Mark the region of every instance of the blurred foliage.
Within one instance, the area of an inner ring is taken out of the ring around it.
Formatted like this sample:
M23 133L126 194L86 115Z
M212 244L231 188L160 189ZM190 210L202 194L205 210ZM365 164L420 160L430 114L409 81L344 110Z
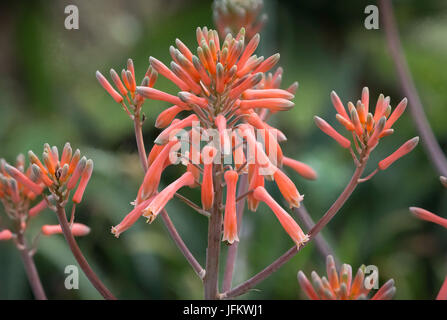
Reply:
M92 233L78 242L99 275L118 297L126 299L200 299L202 295L201 283L168 236L160 220L149 226L142 220L117 240L110 233L110 226L117 224L129 210L142 178L131 123L123 112L97 83L94 72L98 69L105 75L111 67L121 70L129 56L134 59L137 75L143 76L151 55L169 63L169 47L177 38L194 47L196 26L212 26L211 3L207 1L153 0L149 1L99 0L93 1L65 0L54 2L41 1L0 3L0 59L2 67L0 82L0 155L8 160L31 149L40 153L45 142L62 147L66 140L95 161L95 170L84 201L77 209L78 220L91 226ZM288 135L288 141L283 146L285 154L312 165L320 173L317 181L309 182L290 172L304 196L306 206L315 220L322 216L344 187L354 169L349 155L313 125L312 117L317 114L335 123L335 113L330 103L329 92L334 89L344 101L359 99L362 86L369 86L373 102L381 92L390 96L393 107L402 97L382 30L366 30L363 24L365 7L371 1L283 1L267 0L264 8L270 17L261 37L260 55L267 56L280 51L285 85L297 80L300 84L293 111L277 115L272 121ZM409 205L421 206L447 217L447 198L422 148L418 149L369 182L362 184L323 233L330 241L341 261L357 266L372 264L379 266L381 280L396 279L397 299L434 299L446 273L447 232L434 225L416 220L408 212ZM447 151L447 75L445 71L447 59L447 2L440 0L395 0L395 7L404 49L428 116L443 149ZM246 212L234 282L239 283L260 270L293 244L265 205L256 213ZM63 286L65 265L76 264L61 235L41 239L35 261L50 299L101 298L83 275L78 291L66 291ZM243 297L255 299L291 299L304 298L295 279L298 270L323 272L324 263L312 243L276 273ZM0 299L32 298L18 253L11 243L0 243ZM174 199L166 208L193 253L204 263L207 225L205 219ZM408 112L395 125L396 132L376 149L370 162L370 170L384 157L417 133ZM148 118L143 129L147 148L159 131L153 127L154 118L167 104L147 101L143 108ZM80 30L64 29L64 7L76 3L80 12ZM35 235L42 223L57 223L53 212L46 211L33 221L29 236ZM166 185L181 173L180 168L169 168L162 182ZM172 92L173 85L161 77L155 87ZM183 192L198 202L200 196L196 190L188 190ZM277 198L277 188L268 187Z

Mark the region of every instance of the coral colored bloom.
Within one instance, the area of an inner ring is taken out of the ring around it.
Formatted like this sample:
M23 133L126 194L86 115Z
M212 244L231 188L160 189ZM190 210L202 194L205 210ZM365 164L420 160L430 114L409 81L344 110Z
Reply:
M346 263L342 265L339 272L337 271L333 257L329 255L326 260L327 277L321 277L314 271L311 273L311 283L302 271L298 271L298 281L302 289L309 299L314 300L365 300L370 296L369 300L391 300L395 294L396 290L393 279L388 280L374 295L370 295L371 289L365 288L365 275L363 267L359 268L356 276L352 280L352 267Z
M205 210L209 210L212 208L214 201L214 197L213 174L213 160L218 151L212 146L205 146L202 151L204 160L203 178L201 188L201 196L202 208Z
M296 244L298 248L303 245L309 240L309 236L305 234L296 222L267 192L264 187L257 187L253 193L254 198L260 201L264 202L269 206L276 216L282 226Z
M126 216L118 225L111 228L112 235L113 233L117 239L120 235L122 233L128 229L142 216L143 212L143 211L150 203L155 196L153 196L138 205L128 214Z
M142 184L138 192L136 200L136 205L140 204L140 203L148 198L156 192L161 179L161 175L164 169L164 163L168 160L171 149L178 141L175 139L166 144L163 149L155 159L148 169L146 173Z
M236 188L238 179L238 175L236 171L230 170L225 172L224 178L227 185L227 192L225 205L224 226L223 237L223 241L226 241L231 244L235 241L239 241L238 234L237 220L236 211Z
M253 166L253 172L251 176L249 187L249 190L254 190L258 187L264 187L265 183L264 178L264 176L260 174L259 170L259 166L255 163ZM259 201L254 197L253 193L250 193L247 197L247 204L250 211L255 212L256 212L258 207Z
M281 193L285 199L289 204L291 208L294 207L300 207L300 203L303 199L303 196L300 195L296 187L289 177L283 172L279 169L274 172L274 179Z
M47 207L47 203L45 199L43 200L42 200L37 204L34 207L30 208L29 212L29 216L32 217L36 216L37 215L43 210Z
M90 158L86 163L86 165L82 173L78 187L73 197L72 201L75 203L80 203L82 200L82 198L88 183L91 177L93 169L93 162Z
M35 183L23 173L14 167L6 163L5 162L4 169L10 176L23 185L35 194L38 195L43 191L43 188L39 185Z
M181 188L185 186L190 186L194 184L195 180L193 174L190 172L186 172L179 178L168 186L153 198L149 205L143 210L143 216L147 218L149 223L150 223L156 218L159 213L166 205L168 201L172 199L175 193Z
M75 236L85 236L89 234L91 229L87 226L83 224L79 223L74 223L71 227L71 231L74 237ZM42 234L48 236L56 234L63 234L62 229L60 225L43 225L41 229Z
M177 132L182 129L192 126L193 122L199 121L198 120L197 115L193 114L186 118L177 122L177 123L171 125L161 132L154 142L157 144L162 145L168 143L168 141L172 140Z
M117 103L121 103L123 101L123 97L114 89L102 74L98 71L96 72L96 76L99 82L103 87L112 97Z
M336 141L344 148L349 148L351 144L350 141L341 135L332 127L324 120L317 116L316 117L315 115L314 120L317 126L325 133L331 137Z
M442 286L436 298L436 300L447 300L447 277L446 277Z
M283 164L288 167L292 168L294 170L303 177L310 180L314 180L317 179L317 174L313 168L312 168L308 165L302 162L301 162L287 157L283 157Z
M447 219L439 217L439 216L427 210L421 208L415 207L409 207L410 211L418 218L427 221L432 222L444 227L445 228L447 228Z
M405 143L389 156L386 158L380 161L378 164L379 169L383 170L387 169L390 165L400 158L412 151L417 145L419 141L419 137L414 137Z
M185 110L185 108L174 105L160 113L156 120L155 125L155 127L160 128L166 128L181 111Z
M5 229L0 231L0 241L5 241L9 240L13 238L13 235L11 231L7 229Z

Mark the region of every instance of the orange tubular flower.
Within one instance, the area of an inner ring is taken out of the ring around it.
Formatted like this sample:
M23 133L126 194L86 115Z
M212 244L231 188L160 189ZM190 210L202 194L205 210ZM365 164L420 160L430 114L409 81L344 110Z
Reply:
M168 158L172 147L177 143L177 140L175 139L166 144L163 149L156 158L150 166L146 173L142 184L138 192L137 198L135 203L137 205L148 198L156 192L161 178L161 174L164 169L164 164Z
M204 210L208 210L212 208L214 201L214 197L213 174L213 160L217 152L215 148L211 146L205 146L202 152L203 154L202 159L203 157L204 166L203 177L201 189L201 195L202 207Z
M89 234L91 229L87 226L83 224L79 223L74 223L71 227L71 231L74 237L75 236L85 236ZM43 225L41 229L42 234L48 236L50 236L56 234L63 234L62 229L60 225Z
M415 207L410 207L409 210L418 218L427 221L432 222L444 227L445 228L447 228L447 219L439 217L439 216L427 210L421 208Z
M343 148L349 148L351 144L350 141L341 135L332 127L324 120L317 116L316 117L315 115L314 120L316 124L320 129L321 130L328 135L338 142Z
M118 225L111 228L112 235L113 233L117 239L118 237L119 239L120 234L127 230L128 229L142 216L143 212L144 209L150 204L152 200L155 196L152 196L135 207Z
M227 191L225 208L224 223L223 241L226 241L231 244L235 241L239 241L238 234L237 220L236 211L236 187L238 179L238 175L236 171L230 170L225 172L224 178L227 185Z
M264 180L264 176L259 173L259 166L255 163L253 166L253 172L250 181L249 190L254 190L258 187L264 187L265 182ZM259 201L254 197L253 193L250 193L247 197L247 204L250 211L255 212L256 212L259 204Z
M405 143L393 153L389 156L383 160L380 161L378 165L379 169L383 170L387 169L390 165L400 158L412 151L417 145L419 141L419 137L414 137Z
M153 222L153 221L157 216L161 210L165 207L168 201L172 199L175 193L181 188L185 186L190 186L194 184L195 180L193 174L189 172L186 172L179 178L175 181L169 185L162 191L154 197L154 198L150 203L143 211L143 216L147 218L149 223Z
M281 193L285 199L289 204L291 208L300 206L300 202L303 200L303 196L300 195L296 187L292 181L279 169L274 172L274 179Z
M13 235L11 231L7 229L3 230L1 230L0 233L0 241L5 241L9 240L13 238Z
M255 199L265 202L269 206L276 216L282 226L296 244L298 248L303 245L309 240L309 236L305 234L296 222L267 192L264 187L257 187L253 193Z
M73 202L76 203L80 203L82 200L82 198L88 183L91 177L93 169L93 162L92 160L88 160L82 173L81 179L80 180L79 185L73 197Z
M312 284L301 270L297 276L299 284L309 299L314 300L367 300L371 289L365 288L365 276L363 267L359 268L357 273L354 279L352 279L352 267L346 263L342 265L339 272L337 272L333 257L329 255L326 260L327 270L327 277L320 277L314 270L311 275ZM390 279L373 295L368 299L373 300L391 300L395 294L396 290L393 279Z
M314 180L317 179L317 174L313 168L312 168L308 165L302 162L301 162L287 157L283 157L283 164L288 167L292 168L294 170L303 177L310 180Z

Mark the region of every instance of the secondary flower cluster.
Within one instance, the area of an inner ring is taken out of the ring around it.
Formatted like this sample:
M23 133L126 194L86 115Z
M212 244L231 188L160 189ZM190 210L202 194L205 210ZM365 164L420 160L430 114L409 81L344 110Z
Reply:
M81 156L80 151L76 150L73 155L71 146L67 142L60 157L57 147L45 144L41 161L32 151L28 152L30 164L25 170L25 158L22 154L18 156L15 166L8 164L4 159L0 159L0 199L10 220L19 222L17 227L23 232L26 227L28 219L35 216L48 206L57 201L62 205L67 199L69 192L77 187L72 199L73 203L80 203L93 170L93 162ZM72 231L75 236L86 235L90 231L87 226L76 223L72 225ZM44 225L41 230L44 235L49 235L61 232L59 225ZM8 240L14 238L14 234L10 229L5 229L0 232L0 240ZM41 196L47 187L51 193L35 205L31 206L38 196Z
M173 60L169 68L156 58L150 57L151 68L173 82L179 89L178 95L174 95L146 86L137 86L135 92L146 99L170 102L172 106L161 112L154 126L165 129L158 135L148 157L149 167L137 195L134 209L112 231L117 237L131 226L142 215L153 221L180 188L201 186L202 210L211 210L216 203L215 194L222 184L226 186L226 195L223 240L231 243L238 240L235 206L237 184L240 176L247 173L249 183L248 206L255 212L260 200L270 206L282 225L298 246L309 240L294 220L268 194L264 187L264 179L274 180L284 198L290 207L298 207L303 199L295 185L280 168L285 164L306 178L315 179L317 175L309 166L284 156L279 143L287 139L282 132L266 123L269 113L289 110L295 104L291 101L298 86L296 82L286 90L280 89L283 69L279 68L273 73L266 73L279 61L279 53L266 59L253 55L261 39L257 33L245 46L245 30L241 29L235 38L229 33L221 44L217 31L205 28L196 29L198 46L195 54L177 38L176 42L177 48L171 47L170 53ZM179 150L186 144L188 151L179 153L182 163L186 165L186 172L178 179L159 192L158 189L162 173L167 166L178 163ZM100 81L110 94L109 84ZM175 118L185 111L189 116Z
M224 37L227 33L236 34L243 26L246 30L247 38L249 40L262 29L267 19L267 14L261 14L263 6L263 0L215 0L213 3L213 18L219 32L220 36Z
M14 166L7 163L4 159L0 159L0 198L6 213L11 220L18 222L19 227L23 229L26 227L26 222L29 216L35 216L43 209L41 204L31 207L34 200L43 192L44 186L38 183L35 178L30 167L25 169L25 158L23 155L19 155ZM10 230L2 230L0 238L2 240L7 240L11 239L13 235Z
M378 144L381 138L391 135L395 130L391 128L403 113L407 105L407 100L405 97L397 106L392 113L390 102L390 98L380 94L375 107L374 113L370 112L369 91L366 86L362 91L361 99L354 105L351 101L347 103L347 110L334 90L331 94L332 103L337 112L336 118L352 135L355 148L361 158L367 156ZM388 157L379 162L378 166L380 170L385 170L394 162L401 157L412 151L419 141L419 137L414 137L408 141ZM324 120L319 117L315 116L314 120L317 126L325 133L335 140L344 148L351 148L351 141L340 134Z
M73 154L70 144L66 143L60 157L57 146L50 147L50 144L45 144L42 157L43 162L31 151L28 152L30 163L32 164L31 168L37 182L47 187L58 202L62 203L67 199L69 192L78 186L72 198L73 203L80 203L88 183L91 177L93 169L93 160L82 157L78 148Z
M353 280L352 277L352 267L346 263L342 265L339 272L337 271L333 257L329 255L326 260L327 270L327 277L320 277L314 270L311 275L312 284L301 270L298 273L298 281L301 287L310 300L362 300L367 299L374 284L366 278L363 268L359 268ZM396 290L393 279L390 279L373 295L369 298L372 300L391 300L395 294ZM369 282L366 287L365 282Z

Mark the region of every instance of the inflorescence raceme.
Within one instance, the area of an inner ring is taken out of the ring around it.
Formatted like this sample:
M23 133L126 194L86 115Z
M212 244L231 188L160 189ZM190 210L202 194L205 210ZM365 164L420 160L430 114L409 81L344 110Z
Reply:
M225 204L224 239L230 243L237 240L237 224L235 210L237 177L248 173L249 189L247 196L250 209L255 212L260 200L270 206L284 228L299 247L309 239L291 217L264 189L264 179L275 181L284 198L290 207L298 207L303 197L290 179L280 168L285 164L306 178L316 179L316 172L307 165L284 156L279 143L287 139L282 132L266 123L269 115L277 112L290 110L295 104L291 101L298 87L296 82L286 89L280 89L283 71L280 67L273 73L267 72L278 63L279 54L275 54L266 59L253 55L261 39L257 33L245 45L245 28L234 37L229 33L221 44L217 31L203 27L196 30L198 46L195 54L177 38L176 43L177 48L171 47L170 51L172 59L169 69L162 61L150 56L150 71L171 80L178 88L178 93L174 95L152 88L151 81L143 80L143 85L132 88L135 73L125 71L129 84L124 83L124 88L112 77L120 92L116 91L98 71L97 76L101 84L118 103L125 105L124 95L131 92L136 99L156 100L169 102L172 106L163 111L156 119L155 126L164 130L156 138L147 160L149 167L137 195L134 208L121 223L111 229L117 237L142 216L147 217L149 222L153 221L168 202L182 187L201 187L202 210L206 212L213 207L216 183L221 184L227 188L227 200ZM162 172L167 166L180 163L186 165L186 172L162 191L158 191ZM183 112L190 115L176 117Z

